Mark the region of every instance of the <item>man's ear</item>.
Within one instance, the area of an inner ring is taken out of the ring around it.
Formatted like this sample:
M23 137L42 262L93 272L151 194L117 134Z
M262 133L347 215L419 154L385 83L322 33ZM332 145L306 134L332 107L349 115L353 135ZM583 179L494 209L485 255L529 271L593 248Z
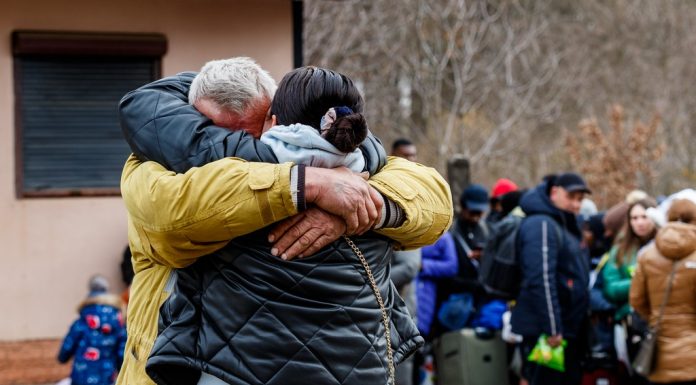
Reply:
M276 126L277 124L277 119L275 114L274 113L271 117L271 126Z

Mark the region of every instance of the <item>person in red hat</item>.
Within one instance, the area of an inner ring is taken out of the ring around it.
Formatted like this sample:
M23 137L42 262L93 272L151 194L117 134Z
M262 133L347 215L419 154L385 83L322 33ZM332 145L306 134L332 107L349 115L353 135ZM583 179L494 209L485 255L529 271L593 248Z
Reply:
M504 216L503 213L503 209L501 201L501 197L506 194L518 190L518 185L509 179L501 178L496 181L491 191L490 202L490 209L486 218L486 224L490 227L501 220Z

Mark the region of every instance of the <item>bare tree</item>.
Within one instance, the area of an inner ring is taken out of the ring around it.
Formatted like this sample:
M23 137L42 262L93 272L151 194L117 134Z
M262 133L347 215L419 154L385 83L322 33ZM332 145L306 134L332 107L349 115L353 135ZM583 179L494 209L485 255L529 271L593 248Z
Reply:
M609 114L609 128L602 128L596 118L582 120L579 124L579 133L567 135L565 147L572 161L585 176L588 182L593 188L593 200L602 207L609 207L622 201L628 193L654 178L656 172L653 166L663 155L665 146L663 138L655 136L660 126L660 118L656 113L648 124L638 121L626 126L626 118L623 108L618 105L613 105Z
M585 117L602 115L607 105L620 103L637 116L659 112L662 124L666 147L663 158L650 164L654 177L637 180L638 187L651 189L653 193L666 193L696 183L696 161L692 153L696 145L696 93L690 85L696 76L696 67L689 64L696 51L696 3L680 1L632 0L603 1L599 0L351 0L345 1L305 0L305 62L336 69L359 81L367 101L367 116L373 130L387 142L399 136L411 137L419 146L420 161L443 170L447 158L458 152L471 160L473 180L489 184L502 175L528 185L536 183L543 174L575 168L564 144L565 131L578 132L577 123Z

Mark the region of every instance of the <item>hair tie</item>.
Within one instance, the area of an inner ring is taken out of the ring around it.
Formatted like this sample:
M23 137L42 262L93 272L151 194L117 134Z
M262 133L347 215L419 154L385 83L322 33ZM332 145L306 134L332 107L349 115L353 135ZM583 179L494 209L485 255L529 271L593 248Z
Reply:
M344 106L334 107L328 109L325 115L321 118L320 125L320 134L323 136L326 131L330 128L337 119L347 115L354 114L351 108Z

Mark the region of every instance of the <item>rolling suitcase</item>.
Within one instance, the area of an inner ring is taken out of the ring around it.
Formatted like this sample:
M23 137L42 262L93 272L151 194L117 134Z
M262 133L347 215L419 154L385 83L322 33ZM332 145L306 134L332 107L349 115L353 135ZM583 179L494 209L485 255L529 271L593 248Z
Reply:
M466 328L443 334L435 343L434 349L436 360L436 376L438 385L503 385L508 384L508 372L506 343L502 339L499 332L491 331L484 329L474 329Z

